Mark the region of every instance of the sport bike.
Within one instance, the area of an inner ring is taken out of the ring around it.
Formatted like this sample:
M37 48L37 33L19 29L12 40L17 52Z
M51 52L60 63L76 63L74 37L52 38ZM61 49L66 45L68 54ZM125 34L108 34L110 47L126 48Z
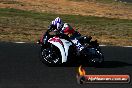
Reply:
M75 41L74 39L74 43L70 38L70 37L64 34L58 33L54 34L50 34L50 32L48 31L46 31L43 36L42 36L40 40L38 40L38 44L40 44L41 45L40 58L42 62L48 65L57 65L67 63L79 63L81 64L85 62L85 63L94 64L100 64L104 61L104 57L102 53L98 43L97 44L97 40L95 41L91 41L92 38L91 37L81 36L79 34L79 38ZM78 50L78 46L79 48L84 47L80 50L82 51ZM81 42L81 46L80 46L78 42Z

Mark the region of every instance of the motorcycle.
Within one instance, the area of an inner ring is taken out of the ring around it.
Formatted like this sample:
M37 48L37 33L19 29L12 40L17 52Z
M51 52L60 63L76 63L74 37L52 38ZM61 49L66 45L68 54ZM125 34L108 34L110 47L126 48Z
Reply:
M89 38L85 36L84 37L80 37L80 38L76 40L76 43L72 41L71 40L67 35L59 33L59 34L52 35L48 32L50 31L46 31L44 35L42 36L40 40L38 40L38 44L42 45L41 46L41 51L40 56L41 56L40 58L42 62L48 65L57 65L66 63L70 63L81 62L79 63L85 62L91 64L100 64L104 61L104 57L102 53L98 43L96 42L98 41L91 41L92 38L91 37ZM82 46L83 46L82 50L80 51L79 52L78 47L80 47L79 43L77 42L80 41Z

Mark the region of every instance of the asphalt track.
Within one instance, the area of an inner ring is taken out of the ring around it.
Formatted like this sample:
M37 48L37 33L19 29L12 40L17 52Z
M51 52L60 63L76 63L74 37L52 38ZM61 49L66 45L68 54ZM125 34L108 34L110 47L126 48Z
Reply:
M126 84L91 84L81 85L77 84L76 77L78 66L72 66L52 67L48 67L40 62L38 53L40 48L37 44L23 44L9 43L1 42L0 45L0 88L132 88L132 83ZM103 51L105 56L105 60L104 64L100 67L92 67L86 66L85 69L87 74L130 74L128 75L132 76L132 48L122 47L112 47L108 46L106 47L102 47L102 51Z

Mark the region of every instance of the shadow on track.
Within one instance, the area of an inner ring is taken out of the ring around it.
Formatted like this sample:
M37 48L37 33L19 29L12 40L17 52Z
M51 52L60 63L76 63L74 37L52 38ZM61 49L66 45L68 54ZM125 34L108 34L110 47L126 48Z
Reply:
M51 66L47 66L50 67L79 67L81 65L84 67L90 67L103 68L116 68L121 67L132 66L132 64L120 61L105 61L101 64L96 66L97 65L92 65L81 63L83 64L72 64L74 63L69 64L57 65Z
M132 64L120 61L105 61L98 67L96 68L116 68L121 67L132 66Z

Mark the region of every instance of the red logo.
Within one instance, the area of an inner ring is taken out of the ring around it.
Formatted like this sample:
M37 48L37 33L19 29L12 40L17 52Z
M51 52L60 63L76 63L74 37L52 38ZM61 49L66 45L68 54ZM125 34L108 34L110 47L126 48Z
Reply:
M55 42L59 42L62 46L63 44L63 42L61 41L59 37L55 37L51 38L47 41L52 42L50 41Z

